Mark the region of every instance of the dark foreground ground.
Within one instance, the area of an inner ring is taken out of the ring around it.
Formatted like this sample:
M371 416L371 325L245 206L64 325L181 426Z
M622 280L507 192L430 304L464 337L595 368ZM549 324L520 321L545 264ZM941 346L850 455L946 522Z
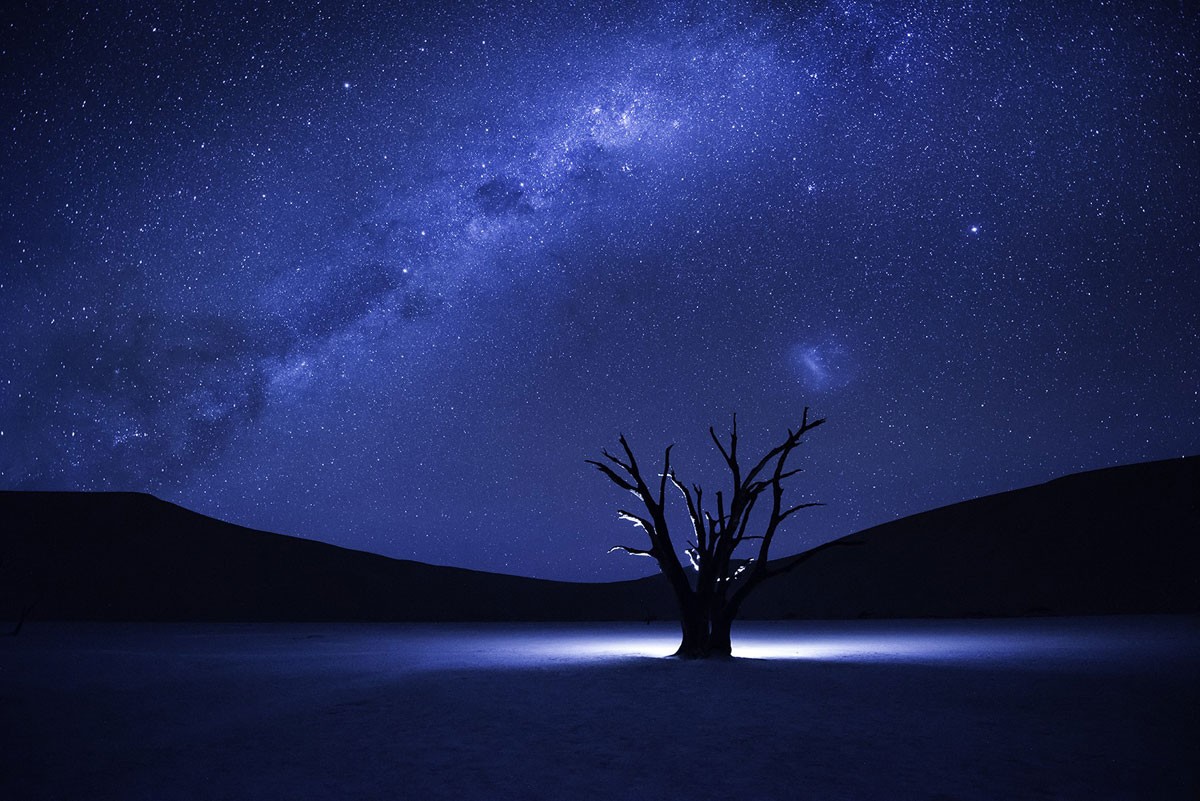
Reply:
M1197 799L1200 791L1200 622L1193 616L995 621L746 624L734 646L743 657L730 662L686 663L660 658L674 647L670 625L188 625L36 624L0 644L0 799L586 798L611 799Z

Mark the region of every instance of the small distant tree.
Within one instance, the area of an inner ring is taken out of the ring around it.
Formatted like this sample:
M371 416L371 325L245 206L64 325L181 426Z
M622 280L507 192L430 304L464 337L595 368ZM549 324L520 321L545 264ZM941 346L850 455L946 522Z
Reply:
M19 608L17 620L12 630L6 633L9 636L18 636L20 633L26 620L36 604L36 599L23 604ZM0 578L8 578L3 576L7 565L6 560L0 558Z
M653 558L673 590L679 610L683 638L675 655L682 658L728 657L731 653L731 626L747 596L764 581L789 571L819 549L812 550L782 567L768 565L770 549L781 524L798 511L822 504L810 502L786 507L783 502L784 482L801 471L787 468L788 459L807 433L825 422L824 418L810 421L806 407L799 427L745 471L739 461L737 422L734 418L727 448L710 426L709 433L731 474L733 491L727 496L721 490L715 493L715 509L705 508L703 489L698 485L687 486L679 480L670 464L672 445L666 448L662 469L648 481L623 434L619 438L623 457L602 450L605 461L586 460L619 487L639 498L645 511L618 510L619 517L641 528L649 537L649 547L616 546L609 551ZM691 525L686 548L677 547L670 534L665 513L668 482L683 495ZM763 509L755 518L759 525L751 529L751 518L756 509ZM689 559L692 576L681 560L681 554ZM739 546L749 546L739 554Z

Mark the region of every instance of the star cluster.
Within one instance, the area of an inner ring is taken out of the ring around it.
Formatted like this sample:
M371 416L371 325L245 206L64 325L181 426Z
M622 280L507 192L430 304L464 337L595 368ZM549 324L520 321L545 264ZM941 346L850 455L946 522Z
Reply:
M554 578L608 579L640 574L646 564L605 554L622 530L607 487L582 463L624 432L647 461L672 441L684 477L721 481L706 432L738 413L747 448L771 446L808 406L831 421L807 442L797 495L827 503L796 522L785 548L795 550L912 512L1078 470L1200 452L1200 178L1196 16L1179 6L1113 3L1078 10L1052 3L948 2L471 4L355 4L338 10L275 1L251 5L9 7L0 14L4 171L0 203L0 484L6 488L146 490L223 519L401 557Z

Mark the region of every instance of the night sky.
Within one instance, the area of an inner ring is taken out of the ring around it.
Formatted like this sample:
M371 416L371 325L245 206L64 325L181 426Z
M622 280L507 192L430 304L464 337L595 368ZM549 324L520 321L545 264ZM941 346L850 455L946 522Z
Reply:
M1191 3L843 2L445 4L167 3L7 4L0 14L0 488L146 491L221 519L399 557L542 577L594 580L645 575L654 565L606 549L642 541L614 512L627 498L585 463L624 432L647 464L671 441L680 476L710 486L725 478L706 432L738 415L746 455L777 444L806 407L830 420L801 447L791 499L828 504L790 519L775 548L784 554L913 512L1086 469L1200 452L1200 25Z

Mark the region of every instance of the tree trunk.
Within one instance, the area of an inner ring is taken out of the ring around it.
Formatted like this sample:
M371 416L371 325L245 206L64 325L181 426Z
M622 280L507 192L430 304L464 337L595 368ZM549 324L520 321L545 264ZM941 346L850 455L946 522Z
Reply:
M682 636L681 643L674 656L685 659L694 659L706 657L709 631L708 621L702 610L696 607L694 603L690 603L682 608L680 617Z
M18 619L15 626L8 634L8 636L17 636L19 635L26 620L36 603L36 602L28 605L22 608Z
M710 624L710 629L706 651L706 656L710 658L726 658L731 657L731 628L733 620L730 616L719 614L714 616Z
M681 612L681 644L673 656L684 659L731 658L731 629L734 615L726 614L724 610L714 612L699 605L689 605L686 611Z

